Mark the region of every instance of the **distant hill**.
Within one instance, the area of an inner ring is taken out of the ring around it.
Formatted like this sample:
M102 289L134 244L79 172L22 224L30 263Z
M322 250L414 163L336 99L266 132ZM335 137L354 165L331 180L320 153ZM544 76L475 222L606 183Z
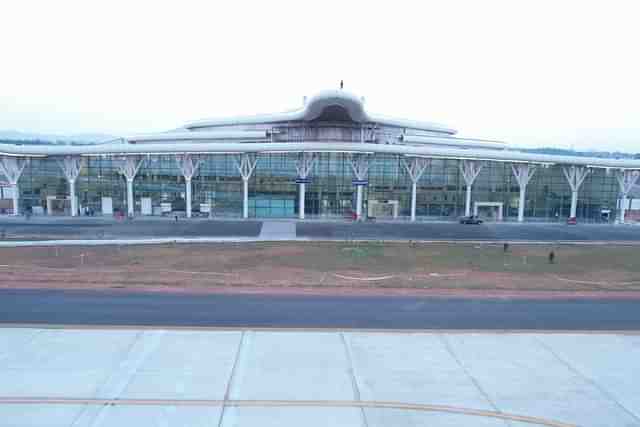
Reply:
M568 149L545 147L540 148L527 148L529 149L522 148L516 149L518 151L541 154L558 155L604 158L623 159L629 159L640 158L640 154L636 154L620 152L598 151L579 151Z
M5 143L31 145L43 144L70 145L76 145L95 144L105 142L117 138L112 135L97 133L89 133L69 135L49 134L45 134L26 132L11 130L0 130L0 143Z

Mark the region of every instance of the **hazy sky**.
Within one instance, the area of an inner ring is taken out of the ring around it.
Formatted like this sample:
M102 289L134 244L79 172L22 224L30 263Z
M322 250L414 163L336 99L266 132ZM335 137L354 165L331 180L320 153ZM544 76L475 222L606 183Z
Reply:
M640 152L640 1L439 1L362 1L255 1L40 1L7 1L1 7L0 46L0 129L55 133L105 132L117 135L166 130L198 118L283 111L301 106L303 96L334 87L344 78L346 89L366 97L366 109L380 114L451 124L464 136L501 139L513 145L594 148Z

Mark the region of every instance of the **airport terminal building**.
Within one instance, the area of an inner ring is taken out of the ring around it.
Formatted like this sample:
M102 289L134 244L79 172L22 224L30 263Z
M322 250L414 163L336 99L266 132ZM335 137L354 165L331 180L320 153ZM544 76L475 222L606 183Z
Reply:
M456 130L439 124L378 116L367 111L363 99L343 90L329 90L305 99L301 108L289 112L196 121L164 133L129 136L95 145L28 145L0 144L0 211L6 214L63 215L170 215L261 218L331 218L420 220L451 219L474 214L496 221L564 221L570 216L582 221L610 222L624 218L627 196L639 179L640 161L536 154L518 151L496 141L456 137Z

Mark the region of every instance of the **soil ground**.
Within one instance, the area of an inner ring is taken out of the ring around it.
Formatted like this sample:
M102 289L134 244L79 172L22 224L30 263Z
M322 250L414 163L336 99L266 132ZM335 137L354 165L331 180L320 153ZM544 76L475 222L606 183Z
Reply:
M158 289L162 287L184 289L202 289L224 287L345 289L412 289L485 291L559 291L563 292L608 291L640 292L640 261L637 248L632 246L592 246L512 245L505 250L502 244L446 244L319 242L281 243L232 243L189 245L70 247L0 248L0 288ZM552 264L549 260L551 250L555 256Z

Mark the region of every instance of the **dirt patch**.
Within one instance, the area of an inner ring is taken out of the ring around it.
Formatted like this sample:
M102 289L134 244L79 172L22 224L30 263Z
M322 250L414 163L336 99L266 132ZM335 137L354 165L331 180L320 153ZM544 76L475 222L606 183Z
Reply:
M180 289L190 290L255 288L259 289L294 288L339 290L344 289L389 289L462 291L595 292L640 292L640 266L636 248L625 246L588 247L566 246L512 245L506 252L502 245L326 242L241 243L139 246L0 248L0 287L9 288ZM551 250L555 254L553 263L548 262Z

